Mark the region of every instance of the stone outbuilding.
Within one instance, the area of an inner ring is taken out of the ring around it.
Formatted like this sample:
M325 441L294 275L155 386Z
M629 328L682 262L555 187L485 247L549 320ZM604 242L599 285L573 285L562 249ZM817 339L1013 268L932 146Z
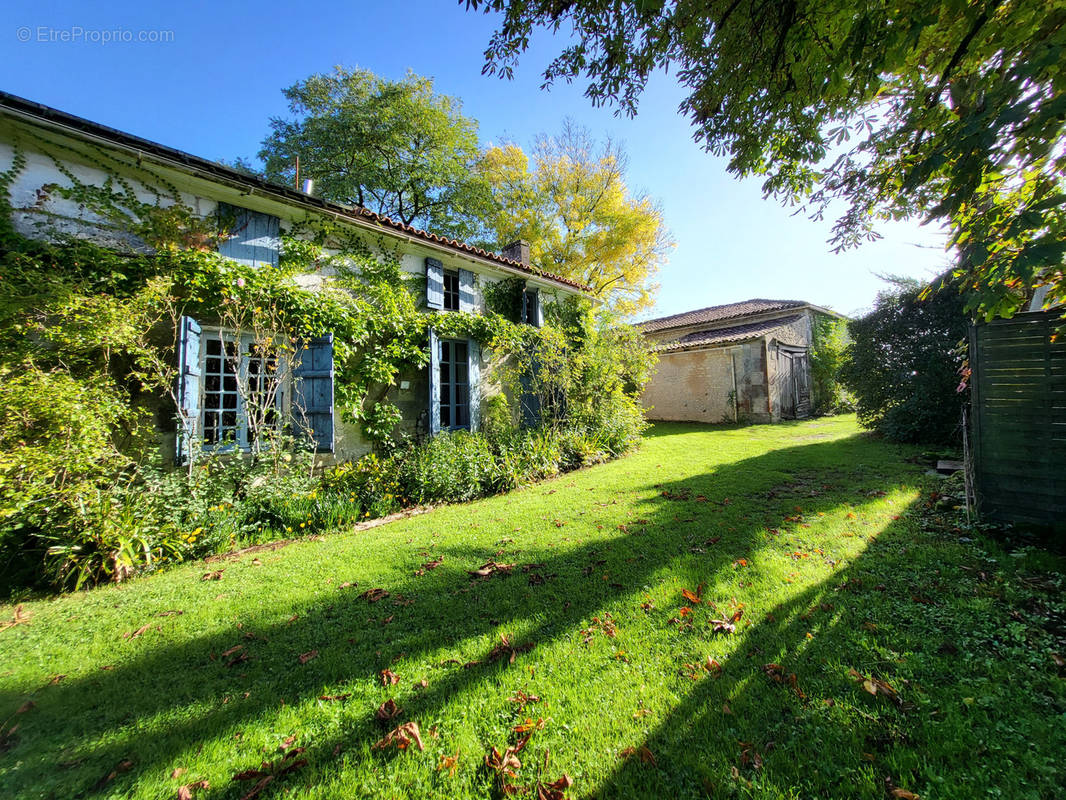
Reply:
M738 421L766 422L807 417L812 411L810 353L818 315L842 318L838 313L803 301L753 299L741 302L705 308L650 320L637 325L652 342L659 357L657 370L644 391L643 402L650 420L715 422Z

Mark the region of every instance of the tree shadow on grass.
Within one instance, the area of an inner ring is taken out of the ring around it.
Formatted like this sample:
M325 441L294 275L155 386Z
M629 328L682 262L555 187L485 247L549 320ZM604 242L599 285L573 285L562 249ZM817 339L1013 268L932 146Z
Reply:
M652 725L647 736L619 755L612 775L582 797L796 797L879 798L1060 797L1065 774L1060 757L1066 750L1066 693L1051 661L1043 652L1024 662L1018 649L1046 649L1038 617L1027 634L1020 631L1020 612L1004 601L1003 579L981 570L985 564L949 531L922 532L913 507L872 538L869 546L843 569L761 614L738 640L730 658L714 668L695 671L693 686L682 702ZM953 557L945 564L940 557L949 550ZM1048 583L1045 600L1054 597Z
M733 568L734 562L775 544L766 531L793 507L795 498L780 489L799 475L817 488L803 500L805 513L827 512L847 504L861 509L864 499L855 488L876 492L910 474L888 450L875 450L860 436L783 448L726 465L682 482L668 483L610 540L575 543L560 534L556 548L526 546L518 532L491 546L443 545L433 551L445 557L442 565L421 575L378 584L391 595L373 604L358 596L371 585L337 589L330 600L310 603L289 621L279 622L269 608L228 632L208 634L174 644L146 642L143 654L88 677L66 680L38 691L36 711L23 720L20 735L0 765L19 764L0 779L12 797L30 789L21 781L32 775L36 795L69 798L134 793L138 780L168 774L198 744L231 740L271 716L324 695L352 694L338 713L319 713L293 744L306 747L307 767L278 780L270 789L327 784L336 770L339 749L355 759L385 759L369 750L384 730L374 719L375 704L351 705L379 695L382 669L400 674L407 720L435 720L460 696L536 661L538 648L576 634L605 608L625 603L637 608L648 585L667 569L693 587ZM746 634L753 648L776 652L802 634L802 624L785 621L833 590L827 586L808 590L780 610L778 623L761 622ZM717 695L700 683L673 716L699 737L717 726L703 705ZM608 784L652 797L647 774L624 765ZM242 742L243 761L225 765L233 772L259 766L267 741ZM476 580L468 572L491 560L517 564L511 574ZM664 785L686 791L699 772L676 747L681 779ZM236 797L249 787L216 782L197 797ZM668 765L676 749L663 730L648 740ZM512 633L518 653L494 652L500 633ZM26 695L9 691L0 694L1 707L16 707ZM132 765L107 783L100 781L127 759ZM424 675L412 666L432 657L436 664ZM154 624L163 608L144 608L144 619ZM426 688L409 688L422 676L429 678ZM821 646L821 633L805 652ZM299 654L316 652L301 665Z

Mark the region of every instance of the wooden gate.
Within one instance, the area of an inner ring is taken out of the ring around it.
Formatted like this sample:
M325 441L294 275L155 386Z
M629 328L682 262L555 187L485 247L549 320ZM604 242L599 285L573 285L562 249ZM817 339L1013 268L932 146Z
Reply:
M1059 312L1035 312L1020 314L1009 320L998 320L971 328L970 345L973 463L974 487L981 513L993 520L1061 527L1066 521L1066 339L1053 339Z
M779 370L783 383L781 416L787 418L802 419L810 416L811 406L811 386L808 349L779 345Z

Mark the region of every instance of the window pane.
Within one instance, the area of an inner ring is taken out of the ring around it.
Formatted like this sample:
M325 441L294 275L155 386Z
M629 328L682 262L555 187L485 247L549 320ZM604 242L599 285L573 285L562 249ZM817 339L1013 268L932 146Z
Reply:
M467 342L455 342L455 362L460 362L465 364L467 360Z
M236 377L228 373L224 378L223 383L223 389L227 392L237 392L237 386Z
M227 409L236 409L237 405L237 394L226 394L222 396L223 403L223 407Z
M467 367L465 362L459 362L454 365L455 375L455 382L458 384L467 384Z
M440 341L441 350L441 354L440 359L442 363L451 361L450 355L451 351L450 346L450 342L446 341Z
M208 355L221 355L221 343L219 339L209 338L206 341L206 351Z
M221 358L216 357L206 359L206 371L209 373L220 374L222 369L222 362Z
M442 404L441 409L441 425L443 429L451 426L451 410L449 406Z
M456 424L457 427L469 427L469 421L468 406L464 405L458 405L455 410Z

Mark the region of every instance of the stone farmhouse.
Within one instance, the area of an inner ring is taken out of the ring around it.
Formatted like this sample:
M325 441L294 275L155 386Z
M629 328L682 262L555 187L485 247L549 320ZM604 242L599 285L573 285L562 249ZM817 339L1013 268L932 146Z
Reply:
M18 232L31 237L77 236L119 249L144 249L144 243L48 187L123 181L144 201L175 202L165 196L177 197L203 219L224 215L233 221L228 238L218 244L220 254L263 270L277 266L282 235L317 215L373 242L386 241L393 252L400 252L402 270L424 282L423 307L434 314L485 313L485 288L499 280L516 278L524 282L521 317L529 325L541 325L545 306L567 296L584 295L588 287L530 265L529 246L519 241L498 254L423 231L362 208L339 205L289 187L273 184L229 167L6 93L0 93L0 170L11 170L17 159L22 165L7 188ZM227 356L241 347L232 333L209 319L182 318L179 343L181 416L190 419L192 430L175 430L163 436L183 462L190 447L247 449L253 437L235 386L238 375L270 368L244 355L238 367ZM441 430L478 429L483 398L500 389L493 384L490 354L482 353L476 341L441 339L429 332L429 368L404 376L391 391L409 429L431 435ZM357 427L344 423L334 409L333 341L330 335L307 346L283 390L280 404L289 410L299 403L325 461L354 459L370 450ZM329 279L322 271L297 277L301 285L314 288ZM160 200L160 185L168 188Z

